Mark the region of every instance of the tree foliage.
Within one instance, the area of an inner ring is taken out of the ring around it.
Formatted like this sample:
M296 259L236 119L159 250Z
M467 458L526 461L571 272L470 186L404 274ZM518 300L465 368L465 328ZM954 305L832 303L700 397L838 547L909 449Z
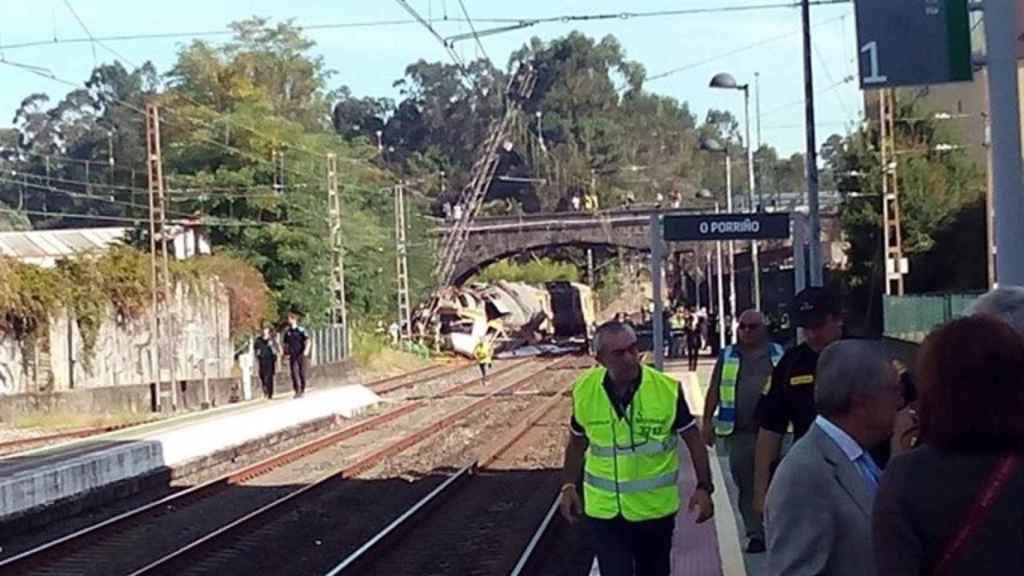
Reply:
M985 229L983 199L985 182L982 170L956 145L960 140L957 134L925 114L912 102L897 102L895 140L898 153L896 164L901 212L903 250L910 262L910 274L905 278L907 293L978 290L985 287ZM821 155L844 199L840 215L844 233L848 241L847 256L849 264L843 278L851 288L854 305L866 314L879 311L880 294L884 288L884 259L882 223L882 168L878 151L878 132L873 128L860 130L846 137L830 136Z
M489 266L471 279L472 282L493 282L501 280L515 282L522 282L536 285L540 285L547 282L560 281L579 282L579 271L574 264L567 262L561 262L546 258L540 258L521 263L510 260L503 260Z

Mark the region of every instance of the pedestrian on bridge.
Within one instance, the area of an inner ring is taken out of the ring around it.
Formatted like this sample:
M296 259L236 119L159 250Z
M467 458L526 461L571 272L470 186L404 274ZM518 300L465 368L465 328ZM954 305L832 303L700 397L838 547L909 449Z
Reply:
M695 511L698 524L713 517L712 482L708 454L678 381L640 362L636 334L629 326L613 321L598 327L593 341L599 366L583 374L573 387L573 411L564 462L560 512L571 525L584 517L591 530L602 576L668 576L676 513L680 506L678 437L686 443L697 478L696 488L689 498L688 511ZM582 479L582 503L578 489Z
M306 362L311 350L311 341L305 328L299 325L298 312L293 311L288 314L288 327L285 331L284 336L285 351L289 358L289 367L295 398L301 398L304 394L306 383Z
M260 336L255 339L254 346L255 355L258 363L258 370L263 392L266 399L272 399L274 391L274 380L278 358L278 345L270 327L265 326Z
M728 455L730 472L739 490L739 506L748 540L745 552L753 554L765 552L765 539L761 515L753 511L754 463L758 428L755 413L760 396L769 387L773 369L782 359L784 352L782 346L768 340L763 314L751 308L740 315L737 345L726 347L718 359L711 375L702 418L702 435L708 447L713 447L717 439Z

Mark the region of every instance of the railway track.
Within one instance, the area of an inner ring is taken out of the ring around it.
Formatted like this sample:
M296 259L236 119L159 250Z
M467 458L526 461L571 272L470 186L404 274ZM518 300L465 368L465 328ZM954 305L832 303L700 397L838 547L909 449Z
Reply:
M349 481L389 457L402 452L447 428L502 394L524 385L547 368L550 362L524 362L504 367L492 380L492 393L475 400L466 394L479 385L476 379L461 383L432 396L410 402L241 470L145 505L77 532L0 561L0 572L7 574L145 574L177 572L171 565L193 565L197 554L209 555L212 544L238 532L250 529L256 521L269 516L325 486L341 480ZM360 438L376 435L376 443L387 436L386 423L390 429L411 418L415 424L416 413L431 403L442 400L469 403L397 440L391 439L384 448L366 453L358 447Z
M528 544L536 523L549 508L550 497L557 493L559 469L553 466L542 469L523 467L533 449L555 439L555 457L549 464L558 460L570 403L561 393L547 399L481 455L454 473L327 572L328 576L359 574L392 576L432 574L507 574L514 567L522 548ZM569 389L564 381L561 388Z
M511 570L505 573L516 576L588 576L594 561L594 552L585 534L585 527L569 525L562 517L559 510L561 495L556 495L525 545Z

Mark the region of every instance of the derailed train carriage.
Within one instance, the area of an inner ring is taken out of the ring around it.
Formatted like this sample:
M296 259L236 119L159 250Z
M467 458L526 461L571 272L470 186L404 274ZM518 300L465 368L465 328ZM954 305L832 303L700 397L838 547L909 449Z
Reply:
M553 346L589 347L595 324L595 307L591 289L585 285L569 282L551 282L539 287L524 283L500 281L492 284L470 284L463 287L450 287L440 292L433 317L426 320L440 350L448 350L471 357L476 344L483 338L490 338L498 352L516 350L541 353Z

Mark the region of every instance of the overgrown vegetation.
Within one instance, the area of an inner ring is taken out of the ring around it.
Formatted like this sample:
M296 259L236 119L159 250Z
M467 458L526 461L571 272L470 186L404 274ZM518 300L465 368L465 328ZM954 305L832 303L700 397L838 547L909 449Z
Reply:
M540 258L521 263L506 259L489 266L474 276L470 281L479 282L495 282L501 280L513 282L521 282L540 285L546 282L559 281L578 282L580 274L577 268L572 262L561 262L545 258Z
M77 324L82 342L82 362L87 368L91 365L100 329L111 316L121 325L140 318L152 303L150 260L146 254L127 246L116 246L102 252L85 253L60 261L54 268L44 268L0 256L0 332L23 340L37 336L55 314L66 309ZM227 290L230 309L232 335L248 334L257 329L267 314L267 288L260 273L244 260L224 253L174 263L172 274L175 280L193 289L209 292L211 281L219 281Z

